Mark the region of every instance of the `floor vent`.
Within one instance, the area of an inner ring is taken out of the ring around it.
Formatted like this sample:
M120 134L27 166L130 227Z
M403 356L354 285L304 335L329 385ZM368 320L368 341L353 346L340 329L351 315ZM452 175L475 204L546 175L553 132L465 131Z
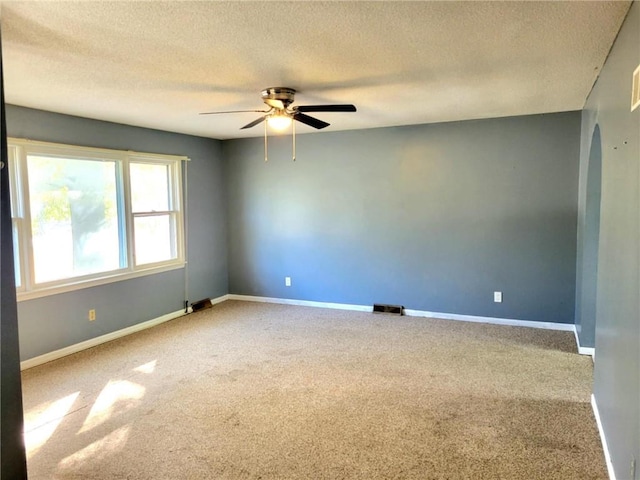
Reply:
M404 307L399 305L375 304L373 306L373 313L385 313L399 315L403 315Z
M206 298L207 299L200 300L196 302L192 303L192 311L194 312L205 309L210 308L214 307L213 306L210 299Z

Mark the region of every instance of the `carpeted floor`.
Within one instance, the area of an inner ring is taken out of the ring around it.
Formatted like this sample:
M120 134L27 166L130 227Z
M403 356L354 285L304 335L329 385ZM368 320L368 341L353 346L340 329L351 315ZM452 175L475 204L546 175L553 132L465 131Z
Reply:
M292 306L228 301L215 307L23 372L29 479L485 479L607 479L605 462L590 404L592 359L576 354L573 333Z

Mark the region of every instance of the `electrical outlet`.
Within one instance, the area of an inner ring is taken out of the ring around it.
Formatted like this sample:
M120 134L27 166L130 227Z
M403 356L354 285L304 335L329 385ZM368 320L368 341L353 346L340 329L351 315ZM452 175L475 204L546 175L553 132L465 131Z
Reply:
M289 276L285 277L285 286L290 287L291 285L291 277L287 277Z
M496 291L494 293L494 302L497 303L502 303L502 292Z
M95 321L96 319L96 310L94 309L90 309L89 312L88 317L90 321Z

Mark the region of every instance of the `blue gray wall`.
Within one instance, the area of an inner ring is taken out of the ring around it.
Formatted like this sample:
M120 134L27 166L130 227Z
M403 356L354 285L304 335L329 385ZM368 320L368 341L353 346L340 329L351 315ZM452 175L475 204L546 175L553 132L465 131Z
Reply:
M563 323L574 322L577 206L580 112L343 132L299 135L296 162L291 162L291 137L273 137L269 146L269 162L264 162L262 138L224 141L223 150L229 194L229 287L231 293L353 304L389 303L426 311ZM503 291L503 303L493 303L493 291ZM284 276L292 276L292 287L284 287Z
M640 295L639 263L640 258L640 109L630 112L632 73L640 63L640 3L634 2L598 79L586 103L582 120L580 180L580 223L578 243L582 243L585 233L585 218L587 206L587 191L591 137L597 125L600 129L602 148L602 176L596 310L594 392L617 479L630 479L632 458L640 462ZM635 479L640 479L640 465L636 468Z
M12 106L7 106L7 127L9 136L77 145L168 154L186 155L192 159L186 167L188 171L188 269L189 301L218 296L228 293L226 212L221 145L220 141L122 125ZM22 360L27 359L179 310L184 306L185 269L167 272L18 303L20 346ZM89 308L97 309L97 319L94 323L86 320Z

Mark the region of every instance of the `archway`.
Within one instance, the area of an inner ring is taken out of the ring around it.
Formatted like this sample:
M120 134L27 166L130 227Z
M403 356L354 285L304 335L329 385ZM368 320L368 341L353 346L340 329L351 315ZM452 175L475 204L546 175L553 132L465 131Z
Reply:
M584 347L595 347L596 306L597 302L598 253L600 226L601 189L602 183L602 157L601 136L599 127L597 124L592 135L587 174L587 182L584 235L582 258L582 277L580 333L580 344Z

